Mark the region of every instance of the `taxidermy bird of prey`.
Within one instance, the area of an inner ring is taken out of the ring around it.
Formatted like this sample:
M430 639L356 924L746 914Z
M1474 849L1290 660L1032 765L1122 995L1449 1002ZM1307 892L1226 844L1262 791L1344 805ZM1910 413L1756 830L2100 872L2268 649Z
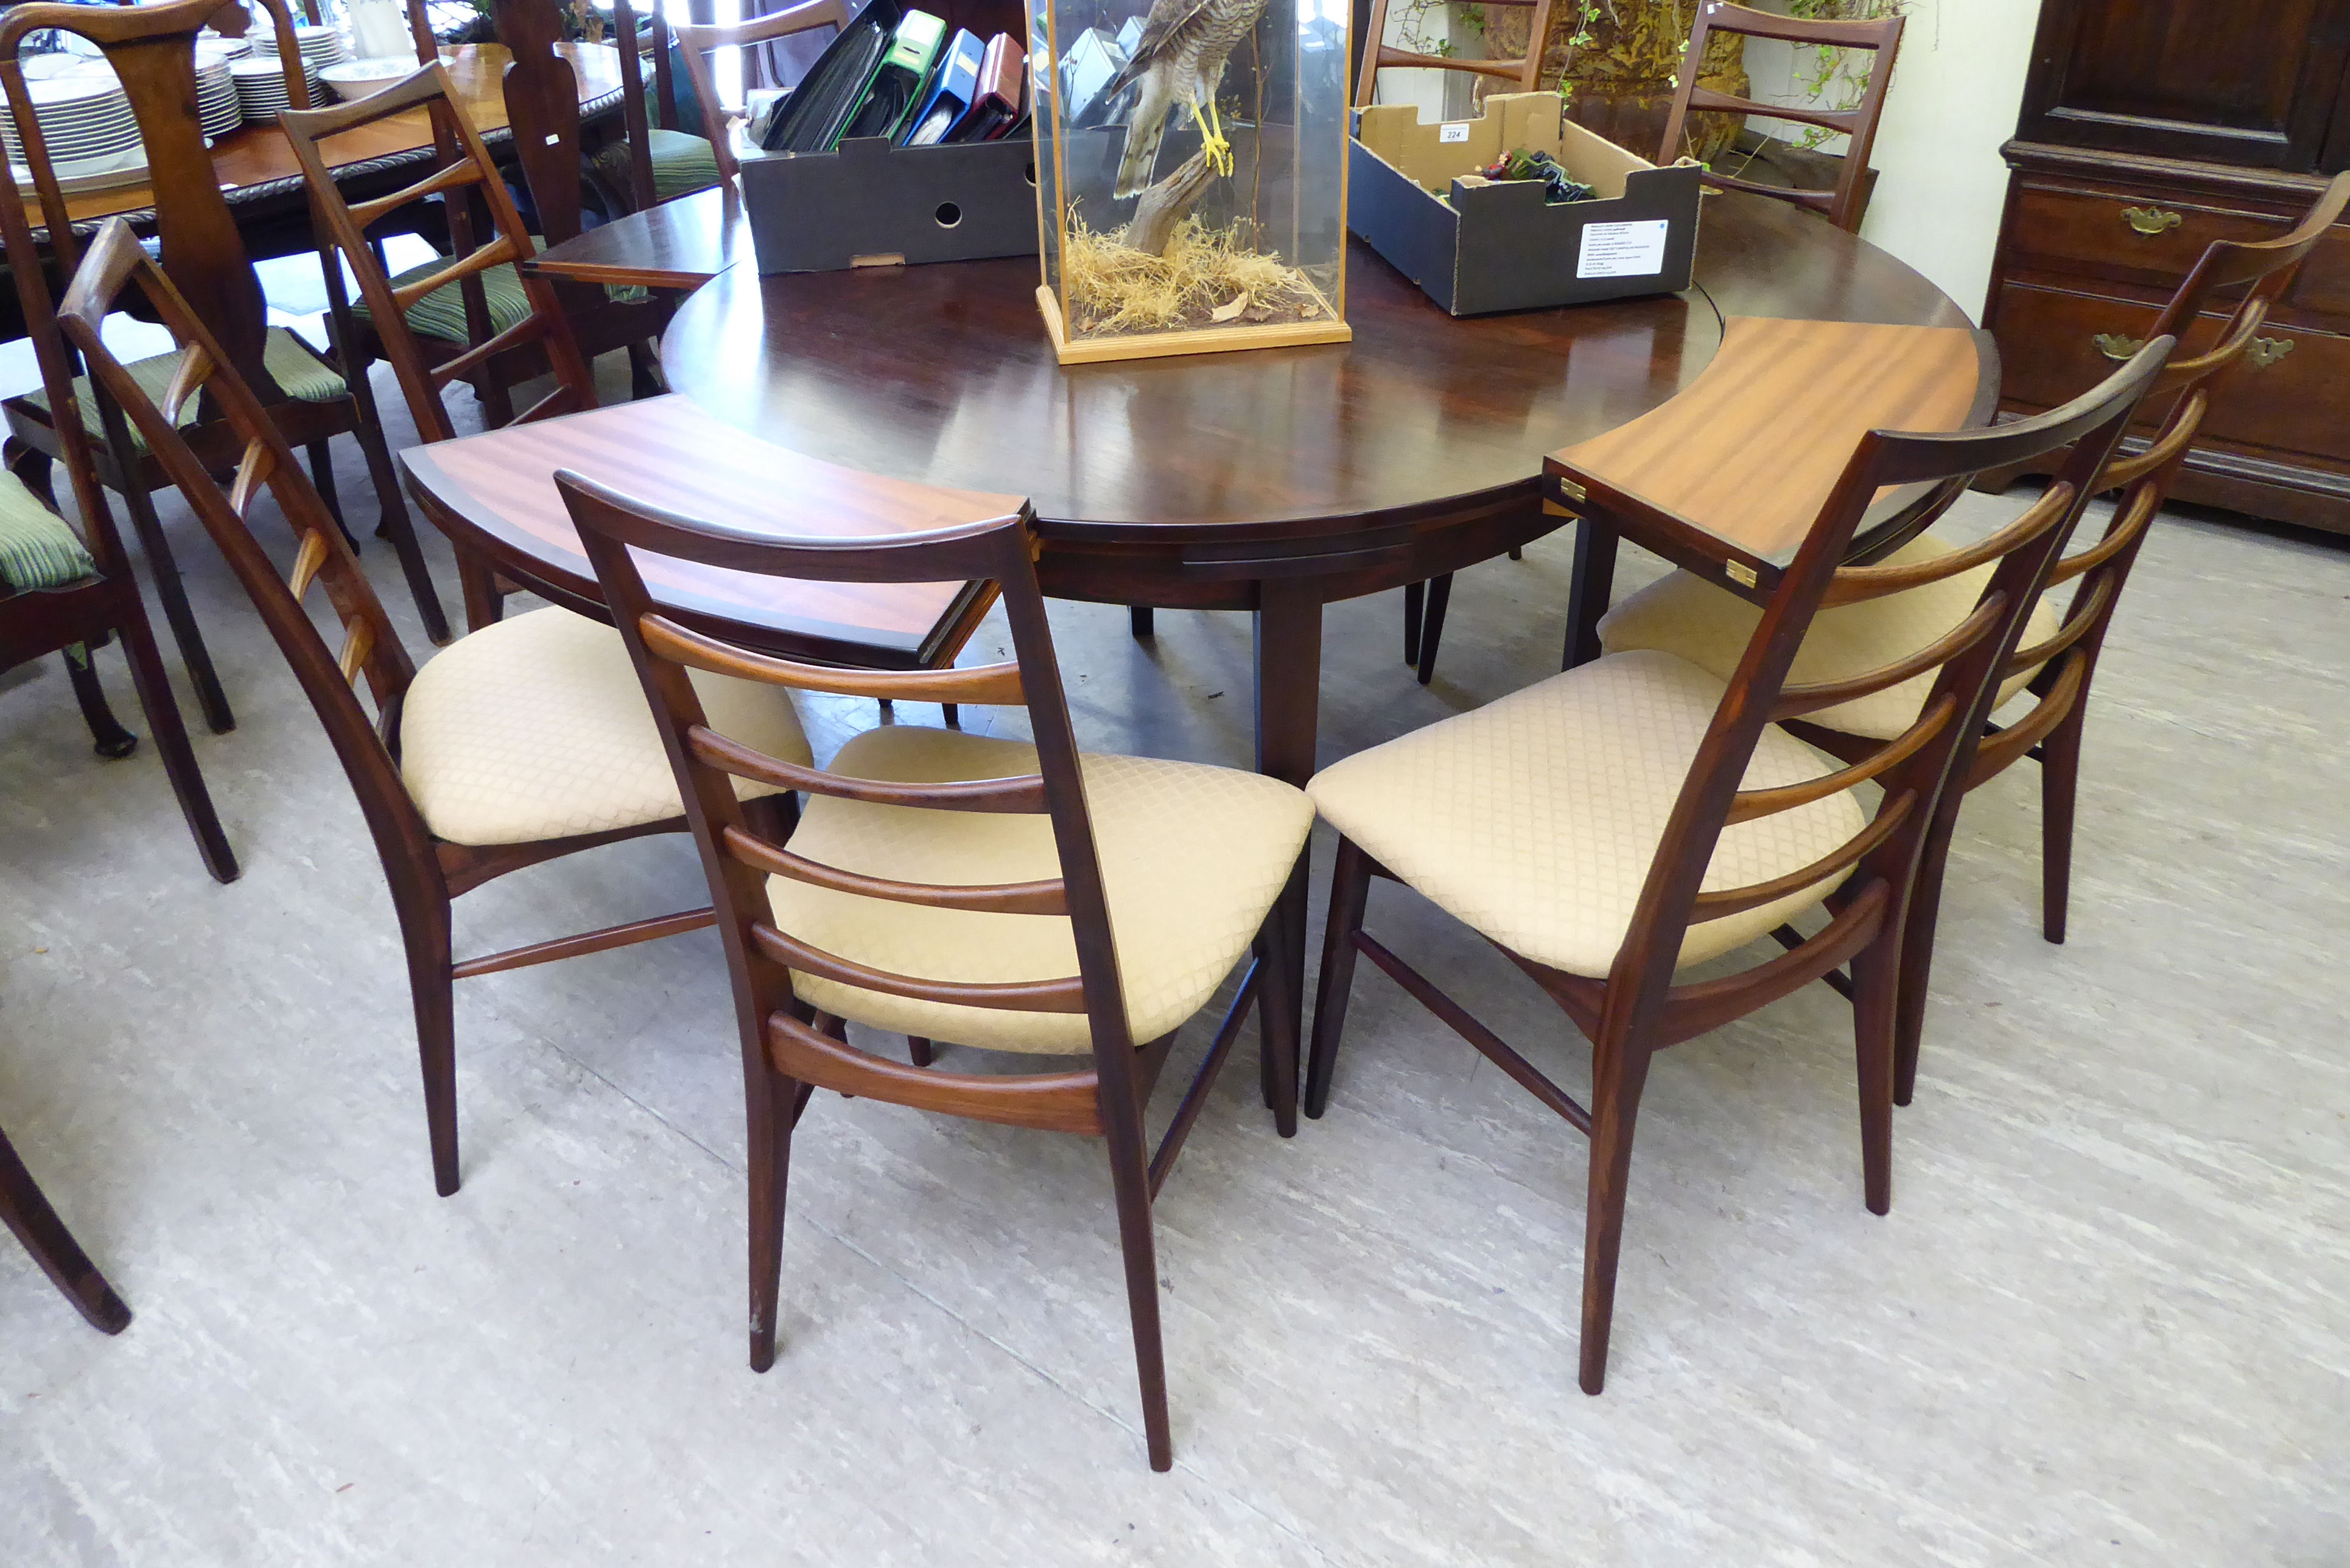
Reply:
M1112 94L1136 82L1141 88L1130 122L1114 193L1118 200L1137 194L1150 183L1170 108L1178 102L1190 109L1201 130L1204 146L1219 172L1229 176L1233 169L1228 141L1222 133L1214 101L1229 54L1254 27L1268 0L1155 0L1133 55L1107 88Z

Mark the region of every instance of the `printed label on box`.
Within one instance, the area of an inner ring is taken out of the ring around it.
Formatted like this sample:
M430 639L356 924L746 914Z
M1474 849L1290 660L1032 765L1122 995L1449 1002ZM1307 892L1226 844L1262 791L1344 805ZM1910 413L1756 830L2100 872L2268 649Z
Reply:
M1580 279L1621 277L1661 274L1669 224L1666 220L1590 224L1583 231L1576 276Z
M1464 143L1469 140L1471 128L1469 122L1449 122L1440 126L1440 142L1443 144Z

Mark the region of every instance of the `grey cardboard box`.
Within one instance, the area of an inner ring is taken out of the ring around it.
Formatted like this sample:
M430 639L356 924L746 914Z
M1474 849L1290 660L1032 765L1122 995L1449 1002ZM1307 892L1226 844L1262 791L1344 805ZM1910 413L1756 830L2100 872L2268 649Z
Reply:
M1568 119L1557 94L1528 93L1489 97L1479 119L1423 124L1412 105L1372 106L1358 110L1350 152L1348 227L1452 315L1461 317L1679 291L1690 284L1699 221L1701 173L1695 165L1659 168ZM1600 194L1593 201L1550 205L1539 182L1485 182L1476 172L1517 150L1545 151Z
M842 270L857 265L948 261L1036 254L1039 242L1033 138L1020 132L1001 140L966 145L895 148L879 137L847 141L829 154L746 153L742 160L743 197L761 273Z

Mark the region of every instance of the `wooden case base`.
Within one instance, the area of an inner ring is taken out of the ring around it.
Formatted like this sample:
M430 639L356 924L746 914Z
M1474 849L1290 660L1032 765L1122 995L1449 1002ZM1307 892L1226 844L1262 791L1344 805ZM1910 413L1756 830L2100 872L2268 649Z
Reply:
M1049 285L1040 285L1035 296L1057 358L1063 365L1247 349L1352 341L1352 329L1342 320L1253 325L1072 341L1068 338L1056 296Z

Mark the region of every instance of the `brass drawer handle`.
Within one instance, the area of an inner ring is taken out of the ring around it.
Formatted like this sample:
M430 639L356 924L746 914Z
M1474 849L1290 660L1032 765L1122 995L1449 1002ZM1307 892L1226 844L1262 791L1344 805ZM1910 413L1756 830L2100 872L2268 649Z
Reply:
M2121 217L2138 234L2150 237L2159 235L2170 229L2178 227L2183 223L2183 215L2177 212L2150 207L2143 208L2132 206L2122 209Z
M2126 363L2145 347L2145 339L2129 337L2119 334L2103 333L2095 336L2092 340L2096 350L2115 362Z
M2254 369L2265 369L2273 365L2293 350L2295 340L2266 337L2255 337L2246 350L2247 357Z

